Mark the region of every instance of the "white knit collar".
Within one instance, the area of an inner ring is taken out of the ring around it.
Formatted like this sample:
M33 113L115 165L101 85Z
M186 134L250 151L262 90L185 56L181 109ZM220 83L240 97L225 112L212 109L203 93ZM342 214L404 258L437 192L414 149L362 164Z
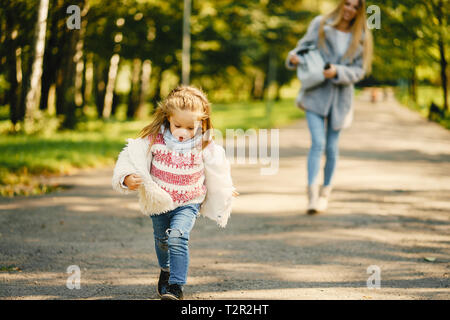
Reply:
M164 141L166 145L170 150L175 151L181 153L185 153L193 151L194 148L201 150L202 134L201 128L200 127L196 135L192 138L188 140L181 142L174 137L171 133L170 128L165 128L164 124L163 124L160 131L163 135Z

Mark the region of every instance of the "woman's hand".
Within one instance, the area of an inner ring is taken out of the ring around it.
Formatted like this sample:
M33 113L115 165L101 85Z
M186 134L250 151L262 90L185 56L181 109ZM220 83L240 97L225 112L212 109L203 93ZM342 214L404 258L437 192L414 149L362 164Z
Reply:
M323 71L323 73L326 79L330 79L336 77L337 73L337 69L336 68L332 63L329 68Z
M294 65L296 65L300 63L300 60L298 56L296 55L291 55L290 59L289 60L290 63Z
M124 184L131 190L137 190L142 183L142 178L137 174L132 174L127 176L126 176L124 180Z
M236 197L240 194L236 191L233 191L232 194L232 196Z

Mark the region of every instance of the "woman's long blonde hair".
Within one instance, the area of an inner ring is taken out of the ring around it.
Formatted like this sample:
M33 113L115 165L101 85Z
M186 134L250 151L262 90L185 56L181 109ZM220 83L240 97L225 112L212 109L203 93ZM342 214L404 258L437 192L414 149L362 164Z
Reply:
M150 146L151 147L160 131L162 124L168 130L170 126L169 118L176 110L185 110L199 113L203 138L202 141L202 150L206 147L210 141L213 129L210 116L211 112L211 107L206 95L201 89L190 86L181 85L171 91L167 97L161 102L158 105L154 115L155 117L151 123L142 129L139 134L139 138L145 138L149 137L151 139Z
M353 35L351 44L350 44L348 49L344 56L348 58L352 61L355 57L359 44L362 44L363 48L363 67L367 74L371 73L371 68L373 56L373 39L370 30L367 26L366 17L366 0L359 0L359 4L357 14L350 24L350 31ZM343 8L345 4L346 0L341 0L338 6L330 13L323 18L322 19L319 28L319 44L323 47L325 47L325 37L324 26L327 20L331 19L332 21L331 26L336 27L342 19ZM364 32L364 39L362 37Z

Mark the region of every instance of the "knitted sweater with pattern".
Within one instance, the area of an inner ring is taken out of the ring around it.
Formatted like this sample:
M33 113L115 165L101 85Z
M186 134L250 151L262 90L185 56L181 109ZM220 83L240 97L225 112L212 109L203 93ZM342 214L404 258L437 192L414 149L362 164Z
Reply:
M159 133L156 138L150 150L152 154L152 158L150 174L155 183L159 185L164 190L169 193L176 206L186 205L192 203L203 203L207 191L204 182L205 178L204 171L204 167L201 148L193 148L186 152L179 152L168 147L164 139L163 134Z

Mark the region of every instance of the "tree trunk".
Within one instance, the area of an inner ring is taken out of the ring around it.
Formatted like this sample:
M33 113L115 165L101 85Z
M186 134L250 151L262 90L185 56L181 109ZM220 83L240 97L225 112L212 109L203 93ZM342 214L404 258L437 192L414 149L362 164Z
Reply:
M443 109L450 112L448 101L448 86L447 67L448 63L446 59L445 52L446 54L445 47L444 31L443 14L444 16L443 7L443 0L439 0L437 8L437 16L439 27L439 33L438 44L440 56L440 63L441 83L443 91L443 100L444 102Z
M449 112L450 112L450 107L448 101L448 82L447 71L446 73L448 63L445 56L445 46L444 42L440 39L439 44L440 57L441 75L441 81L443 92L443 98L444 103L443 108Z
M105 93L106 84L108 77L108 69L104 61L99 57L94 57L94 65L95 70L94 74L95 94L95 101L97 112L98 118L102 117L104 105Z
M55 57L55 69L56 99L55 107L56 111L56 115L64 115L65 111L65 84L64 82L67 76L67 63L69 60L70 52L67 44L70 42L70 38L72 30L69 30L65 27L59 30L57 39L57 53ZM64 6L64 0L57 0L57 4L61 11L61 16L65 15Z
M155 92L152 98L152 101L153 107L151 111L151 114L153 114L156 110L158 103L161 99L161 85L162 71L160 70L155 74L156 78L156 85Z
M277 82L276 86L276 90L275 101L280 101L281 99L281 87Z
M25 115L26 105L25 103L28 90L29 81L31 73L31 65L30 61L32 60L30 52L26 52L25 47L19 47L16 51L16 57L18 77L20 85L19 93L18 98L18 107L19 117L21 121L25 119Z
M114 116L116 115L117 108L119 105L121 101L121 95L117 94L114 90L113 94L112 103L111 111L111 115Z
M276 82L276 77L277 69L275 53L272 50L269 55L268 68L267 83L266 110L266 115L269 119L272 112L274 95L271 91L272 87L272 84Z
M67 67L62 66L57 69L56 82L56 115L64 115L65 111L65 79L67 78L67 74L68 70ZM68 52L67 45L62 45L59 49L58 55L60 60L64 61L68 61ZM69 40L69 31L64 31L61 39Z
M409 83L409 94L411 99L416 103L417 101L417 76L416 67L417 63L416 54L416 47L414 41L412 44L412 49L411 56L412 60L411 67L411 77Z
M93 93L94 76L93 55L91 52L90 54L86 55L85 58L86 62L85 63L85 78L83 82L84 86L83 93L84 91L84 96L83 100L87 103L91 103L92 91Z
M30 78L29 89L26 96L26 119L32 120L34 116L34 113L37 108L38 100L39 96L40 82L42 74L42 69L43 59L45 47L45 38L48 12L49 0L40 0L40 3L38 13L38 17L36 25L34 40L34 53L31 77Z
M185 85L189 85L190 81L190 59L191 39L190 28L191 6L191 0L184 0L183 26L182 49L182 83Z
M417 101L417 81L416 70L415 66L412 66L411 73L411 78L409 84L410 85L409 92L411 100L416 103Z
M7 100L10 107L10 119L14 126L17 122L21 120L18 108L19 108L18 101L17 97L19 96L19 84L17 78L18 74L16 56L16 43L15 38L17 35L17 31L14 31L14 15L9 12L5 10L6 12L6 33L5 46L7 74L7 78L10 85L7 95Z
M152 69L150 60L146 60L143 62L142 69L142 73L139 90L139 97L138 101L137 108L135 115L139 116L143 116L144 105L147 99L148 92L151 74Z
M63 107L64 121L62 125L64 128L71 129L75 127L76 122L76 118L75 89L75 77L76 73L75 71L76 65L74 61L74 58L76 50L76 45L78 41L79 34L79 30L69 30L69 37L67 57L67 62L65 65L66 72L63 81L62 89L63 97Z
M40 102L39 106L40 110L48 110L48 100L50 87L54 83L56 78L57 66L53 52L54 49L58 50L58 23L61 18L61 8L59 8L57 4L57 0L53 0L51 6L53 12L49 23L50 27L50 37L46 46L45 51L44 57L43 68L46 71L42 73L41 86L41 95Z
M116 53L111 57L109 69L108 74L108 79L106 87L104 103L103 111L102 116L106 119L110 117L112 110L112 106L114 94L115 84L117 76L120 58L120 55Z
M83 93L84 73L85 66L84 59L84 54L83 50L84 46L84 41L87 25L87 20L86 16L88 12L90 4L86 3L83 8L81 15L81 23L78 40L76 44L74 60L75 66L75 95L74 99L77 107L83 107L84 101Z
M253 89L252 94L253 99L258 100L262 100L264 96L264 86L265 80L264 73L262 72L257 72L256 76L255 74Z
M74 29L66 31L69 33L67 43L65 59L62 67L65 69L64 77L61 90L63 102L64 121L62 124L63 128L72 129L75 127L77 121L76 116L76 111L77 107L75 99L76 87L75 88L76 72L76 66L78 62L82 57L76 54L80 55L79 46L79 42L81 34L81 29ZM85 0L77 2L81 9L84 12Z
M137 58L133 60L133 65L131 79L131 84L130 91L128 97L127 118L130 119L134 117L135 115L138 103L137 98L139 90L139 79L141 71L142 65L142 64L141 60Z
M87 72L88 64L87 66L88 60L86 54L84 54L83 57L83 67L84 65L83 71L81 77L82 77L81 90L82 102L82 106L83 110L88 102L86 99L86 92Z

